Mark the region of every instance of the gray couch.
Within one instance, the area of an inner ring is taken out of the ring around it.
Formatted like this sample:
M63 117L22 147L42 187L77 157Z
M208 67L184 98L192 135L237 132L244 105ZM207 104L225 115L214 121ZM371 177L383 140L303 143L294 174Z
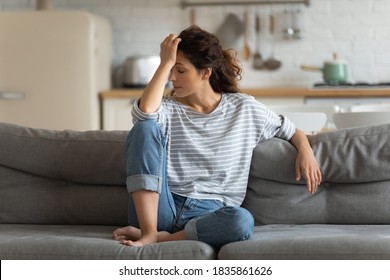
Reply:
M127 194L125 185L124 152L125 131L91 131L83 132L42 130L1 123L0 128L0 259L323 259L390 259L390 125L342 130L310 136L310 140L323 173L324 180L317 193L312 195L307 192L303 182L295 182L294 163L296 151L290 143L277 139L272 139L259 144L254 151L247 195L243 205L253 213L256 222L255 233L252 240L225 245L218 251L205 243L194 241L165 242L138 248L126 247L111 239L111 233L117 227L127 224Z

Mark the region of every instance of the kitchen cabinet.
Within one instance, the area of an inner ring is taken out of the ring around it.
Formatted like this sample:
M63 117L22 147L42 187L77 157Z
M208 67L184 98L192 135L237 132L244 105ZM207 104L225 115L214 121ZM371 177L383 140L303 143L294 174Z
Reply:
M352 87L306 88L293 87L291 88L263 88L247 89L242 91L257 97L255 98L267 105L296 105L303 104L322 105L320 104L329 105L337 105L341 108L346 110L352 105L372 103L390 103L390 87Z
M255 96L255 99L260 102L266 105L266 106L273 105L289 104L294 105L303 105L305 102L305 98L300 96L294 97L279 97L261 96Z
M101 110L101 114L102 118L101 123L101 128L104 130L130 130L132 126L132 120L131 113L132 107L137 98L142 94L142 89L136 89L132 90L124 89L115 89L107 91L100 93Z
M375 104L390 103L390 96L388 97L340 97L336 98L336 97L331 98L321 97L309 97L305 98L305 104L316 105L337 105L340 109L342 111L348 111L351 106L365 104Z
M113 98L105 99L102 103L102 128L105 130L129 130L132 126L132 121L131 110L133 105L136 100L136 97L131 97L129 98Z
M355 104L370 103L382 103L386 102L390 103L390 88L380 87L382 88L330 88L324 89L296 87L287 88L254 88L242 89L242 91L253 96L259 101L267 105L279 105L326 104L332 104L339 105L342 109ZM102 129L107 130L129 130L132 126L131 109L135 101L142 93L142 89L113 89L100 93L102 122Z

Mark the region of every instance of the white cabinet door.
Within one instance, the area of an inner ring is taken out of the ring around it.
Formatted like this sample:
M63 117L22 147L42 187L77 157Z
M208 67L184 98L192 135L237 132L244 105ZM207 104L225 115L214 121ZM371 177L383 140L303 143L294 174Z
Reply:
M130 130L133 125L132 120L131 113L132 107L137 98L107 98L102 101L103 129L106 130Z
M304 98L302 97L265 97L257 96L259 97L255 97L255 99L267 106L272 105L303 105L304 103Z
M307 104L314 105L330 105L328 104L340 106L339 107L341 111L349 111L350 106L365 104L375 104L390 103L390 98L388 97L335 97L331 98L325 97L309 97L305 99L305 103Z

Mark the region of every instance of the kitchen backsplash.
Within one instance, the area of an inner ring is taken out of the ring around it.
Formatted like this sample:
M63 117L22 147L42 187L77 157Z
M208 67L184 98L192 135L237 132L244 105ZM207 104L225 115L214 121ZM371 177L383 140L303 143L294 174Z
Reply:
M252 55L255 53L256 38L255 27L255 14L259 15L261 24L260 43L260 53L264 59L269 58L274 48L275 57L281 61L282 65L279 69L274 71L253 69L252 59L248 60L241 59L244 70L244 74L241 87L282 86L310 86L314 83L323 81L321 73L300 70L301 65L323 66L324 61L332 59L332 53L336 52L339 58L348 61L350 69L350 79L353 83L362 81L372 83L390 81L390 0L311 0L310 6L298 5L283 5L229 6L195 7L195 22L201 27L211 32L216 32L227 16L232 13L242 20L245 11L249 11L249 43ZM170 33L176 33L190 25L190 8L181 9L179 0L53 0L54 8L60 10L84 10L103 16L111 22L113 31L113 81L115 87L120 84L120 67L129 55L158 55L160 41ZM286 39L283 31L287 22L286 13L299 9L298 21L302 34L302 39ZM36 4L34 0L0 0L0 11L33 10ZM275 15L276 23L276 32L273 38L269 31L269 14ZM243 37L233 43L240 58L242 58Z

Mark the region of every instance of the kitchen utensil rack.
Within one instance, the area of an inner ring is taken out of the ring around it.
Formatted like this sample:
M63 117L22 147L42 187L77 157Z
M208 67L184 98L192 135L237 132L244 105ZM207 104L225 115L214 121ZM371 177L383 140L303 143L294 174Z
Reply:
M240 6L249 5L263 5L284 4L304 4L307 6L311 5L310 4L310 0L266 0L254 1L256 0L250 1L234 1L214 2L210 1L204 2L192 2L184 0L182 0L180 3L181 8L184 9L188 7L201 6L219 6L238 5L242 5Z

